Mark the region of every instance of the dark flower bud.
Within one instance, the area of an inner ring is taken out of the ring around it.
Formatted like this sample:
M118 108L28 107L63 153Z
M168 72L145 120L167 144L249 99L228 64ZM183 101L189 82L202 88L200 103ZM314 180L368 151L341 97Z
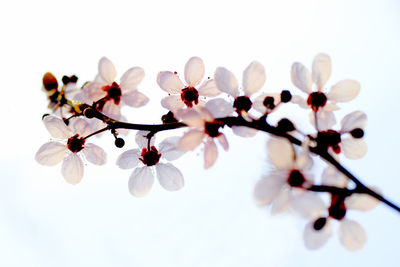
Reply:
M89 119L93 118L95 114L95 111L91 108L86 108L83 112L84 116Z
M355 138L362 138L364 136L364 132L361 128L357 128L353 130L349 133Z
M269 96L268 96L264 99L263 104L266 108L271 110L275 108L274 99L273 97Z
M281 93L280 98L281 96L281 102L286 103L291 101L292 97L291 93L289 93L291 92L287 90L283 90Z
M174 117L174 115L170 110L167 114L163 115L161 119L164 125L165 124L170 123L175 123L179 121Z
M295 128L295 127L291 121L285 118L284 118L280 120L277 125L278 130L279 130L285 133L290 132L296 129Z
M323 217L319 218L314 222L313 227L316 231L319 231L320 230L326 225L327 219Z
M115 141L115 146L119 148L121 148L125 145L125 141L121 138L116 138Z

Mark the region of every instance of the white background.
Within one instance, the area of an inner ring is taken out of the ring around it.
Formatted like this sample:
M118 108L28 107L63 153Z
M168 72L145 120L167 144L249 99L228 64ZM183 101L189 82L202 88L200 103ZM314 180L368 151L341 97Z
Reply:
M356 161L343 160L344 164L366 183L376 185L392 200L400 202L399 175L399 115L400 6L397 1L169 1L4 1L0 3L1 138L0 171L0 266L295 266L398 266L399 214L383 205L368 213L349 212L349 217L358 220L367 231L368 242L362 250L352 254L341 247L336 235L319 251L307 251L302 244L302 229L305 222L290 214L277 217L270 216L268 209L257 208L251 199L254 183L268 170L265 146L266 135L260 133L252 139L237 138L228 132L230 152L221 152L215 166L209 170L203 170L201 152L189 154L175 163L185 175L185 187L177 193L164 192L156 182L148 197L141 199L133 198L126 189L130 171L119 170L114 163L119 153L135 146L132 133L124 149L120 150L112 146L112 138L107 135L93 141L104 146L108 152L108 164L102 167L86 166L84 180L78 185L72 186L63 180L59 167L44 167L34 162L34 156L39 147L50 138L41 121L41 115L47 112L45 94L40 90L42 75L49 70L60 78L65 74L78 74L81 83L95 77L99 58L106 56L113 61L120 75L131 66L142 66L147 75L138 88L152 99L147 107L124 111L132 122L158 123L165 110L158 105L165 93L157 86L155 78L159 70L183 71L184 64L192 56L200 56L205 62L207 75L212 76L216 67L223 66L233 71L240 81L242 72L251 61L258 60L265 66L268 78L263 91L292 89L289 72L292 61L300 61L310 68L313 57L321 51L332 56L333 70L328 86L342 79L349 78L358 80L363 87L356 101L343 105L338 118L354 110L364 110L369 118L366 134L369 152L363 159ZM305 128L309 127L305 113L290 113L286 116L297 117Z

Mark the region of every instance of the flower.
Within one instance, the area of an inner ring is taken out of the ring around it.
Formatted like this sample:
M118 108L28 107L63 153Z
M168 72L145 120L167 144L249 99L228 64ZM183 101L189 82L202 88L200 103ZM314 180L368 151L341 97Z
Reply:
M144 105L148 102L148 98L136 89L138 85L142 80L144 76L144 70L139 67L134 67L127 70L120 79L120 83L115 82L116 74L116 70L112 62L105 57L100 59L98 66L98 74L93 82L91 82L84 86L84 94L86 98L92 101L95 101L95 107L97 110L114 119L120 119L120 107L124 104L133 107L140 107Z
M231 114L233 110L231 105L223 99L214 99L206 103L205 107L199 107L196 109L191 109L181 114L182 121L187 124L190 128L181 138L178 145L181 150L185 151L194 150L202 143L204 143L204 168L210 168L216 161L218 154L217 147L213 139L216 138L225 151L228 151L229 145L224 134L219 132L219 129L224 125L219 121L214 118L227 116L227 114Z
M312 66L312 73L302 64L298 62L293 63L291 70L291 78L294 85L308 95L306 100L297 95L293 97L293 101L304 108L311 108L313 112L310 115L310 119L313 120L314 116L318 118L317 123L315 123L317 130L323 130L331 128L335 124L336 120L332 111L339 109L339 107L335 104L338 102L346 102L350 101L356 97L360 90L360 84L354 80L343 80L335 84L328 92L324 93L324 87L331 73L331 60L328 55L321 53L314 58Z
M247 112L252 108L253 104L250 98L253 94L260 90L264 83L266 79L265 69L258 61L254 61L243 71L242 87L244 95L239 96L238 82L233 73L226 69L227 68L220 67L216 69L214 76L217 86L219 90L226 93L234 98L233 106L238 114L242 115L247 116ZM249 137L254 136L257 132L257 130L246 127L240 126L231 127L235 134L244 137Z
M254 191L254 197L257 204L263 206L272 204L271 212L274 214L285 212L291 208L300 209L303 202L313 202L311 201L306 201L309 197L310 192L303 190L313 184L314 179L309 171L312 166L312 161L307 151L303 150L296 155L292 146L286 139L274 139L269 140L267 143L268 158L274 167L274 170L257 182ZM303 199L305 201L299 201ZM308 204L303 206L308 206Z
M160 72L157 77L157 82L163 90L169 93L169 95L161 100L161 105L165 108L175 113L180 109L185 107L190 108L199 104L199 96L210 97L214 97L222 93L217 89L214 79L206 79L200 86L196 88L200 83L204 76L204 64L201 58L197 57L191 57L185 65L184 74L186 85L183 84L176 72L164 71Z
M48 166L54 166L63 160L61 172L66 181L72 184L76 184L81 181L84 172L82 159L85 159L96 165L103 165L106 161L106 155L103 149L91 143L86 143L86 140L83 136L90 134L90 128L84 120L78 118L70 122L70 127L67 127L61 119L53 116L48 116L44 118L44 123L47 129L53 138L60 140L61 141L53 141L43 144L36 154L35 158L38 163Z
M116 163L121 169L128 169L135 168L130 177L128 185L131 194L137 197L144 197L150 190L154 181L154 172L155 170L160 185L165 189L169 191L175 191L181 189L184 185L184 181L182 173L175 166L170 163L163 163L159 161L162 159L172 161L177 159L185 153L176 148L179 137L175 136L164 139L159 146L159 152L155 146L154 147L155 135L149 140L147 136L149 132L143 131L138 131L135 139L140 149L133 149L126 151L119 156ZM138 165L145 165L139 168Z

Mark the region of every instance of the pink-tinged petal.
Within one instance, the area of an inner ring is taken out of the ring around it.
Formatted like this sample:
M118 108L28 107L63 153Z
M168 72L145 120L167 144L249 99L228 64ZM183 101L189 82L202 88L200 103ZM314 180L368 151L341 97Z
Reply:
M355 193L345 199L345 204L346 208L351 209L353 209L363 211L368 211L373 209L381 202L375 198L374 198L369 195L365 194L361 194ZM375 188L371 188L371 190L376 191L374 192L381 193Z
M366 127L367 119L367 115L364 113L360 111L355 111L345 116L341 121L341 132L349 132L357 128L359 128L363 129Z
M73 135L73 134L72 130L68 127L66 125L62 120L56 117L52 116L46 116L43 120L45 126L53 138L63 139L67 139Z
M307 104L307 100L302 97L298 95L293 95L292 98L291 102L296 104L300 106L302 108L307 109L311 107Z
M77 133L78 134L81 136L86 136L92 133L93 132L92 127L88 121L82 118L74 118L70 120L70 124L69 125L75 134Z
M212 114L207 108L202 106L198 106L198 111L199 109L200 114L204 121L208 121L209 122L214 121L214 118Z
M93 164L98 165L102 165L106 163L106 154L104 150L100 147L96 145L91 143L86 143L83 150L83 153L86 159Z
M156 168L158 181L163 188L169 191L176 191L180 189L184 186L184 179L182 174L179 169L178 169L170 163L159 163L155 166Z
M193 150L199 146L204 136L204 132L202 130L196 129L191 129L183 135L179 141L178 146L180 150L185 151Z
M218 90L219 90L228 94L234 97L237 97L239 93L238 88L238 82L235 77L230 71L225 68L221 67L218 67L215 72L214 77Z
M162 157L163 158L169 161L172 161L177 159L181 157L185 152L181 150L178 148L178 144L180 139L180 137L176 136L171 136L173 137L168 137L166 138L160 143L159 148L159 153L161 153Z
M99 62L98 69L99 74L103 80L107 82L107 84L111 84L115 81L116 75L117 74L114 65L108 58L104 57L102 58L101 58Z
M336 111L340 109L339 105L338 107L334 102L328 102L323 108L324 111Z
M132 149L122 153L118 158L116 162L117 166L122 169L130 169L135 167L139 164L140 160L139 159L141 155L141 151L138 149Z
M208 79L202 83L197 89L200 96L211 97L215 97L222 93L220 92L222 91L218 90L216 83L214 79Z
M322 185L333 186L337 187L344 188L347 186L348 182L348 178L345 176L335 168L331 166L327 166L324 170L321 176L321 181Z
M215 143L212 138L207 138L204 149L204 168L207 169L213 166L216 160L218 155L218 151Z
M291 78L292 82L295 86L301 90L306 93L311 93L312 89L312 80L311 75L308 69L302 64L298 62L294 62L292 66L291 71Z
M176 94L180 94L182 89L185 87L181 81L178 75L168 71L164 71L159 73L157 78L157 82L161 88L165 91L169 93Z
M48 166L53 166L57 164L63 160L64 159L67 148L64 144L57 142L49 142L42 145L37 152L35 156L35 160L40 164Z
M282 173L280 172L273 172L268 175L269 176L264 177L256 183L253 194L257 205L261 206L268 205L275 199L282 189L282 188L285 183L285 179L282 178Z
M223 134L222 134L217 137L216 138L225 151L228 151L229 149L229 144L225 135Z
M180 109L184 107L184 104L180 95L171 95L162 99L161 102L162 107L163 107L173 112L174 113L178 111Z
M201 112L198 111L194 109L191 109L181 114L180 118L181 118L183 122L191 127L204 127L204 124L205 122L202 116Z
M332 128L336 123L336 119L334 113L330 111L326 111L322 109L317 112L318 126L318 130L321 131L327 130ZM310 122L313 125L315 125L315 117L314 112L310 112L309 116Z
M291 202L292 204L291 197L291 193L289 189L285 186L284 186L277 196L275 200L272 202L271 211L270 209L271 215L276 215L281 214L288 211L291 207Z
M147 148L148 144L148 140L147 136L149 133L149 131L138 131L135 137L135 140L138 145L140 149L145 148ZM156 136L154 134L150 140L150 147L153 146L154 146Z
M94 80L93 81L94 83L98 83L104 85L108 84L107 83L107 81L106 81L102 78L100 74L97 74Z
M232 126L231 128L234 134L242 137L249 138L255 136L258 132L258 130L256 129L251 128L244 126Z
M121 116L120 105L115 105L113 101L109 101L107 102L106 102L103 108L103 114L104 114L112 118L112 119L119 120L121 119Z
M250 96L261 89L265 82L266 78L265 70L263 66L258 62L254 61L244 70L243 75L243 88L246 96Z
M131 194L137 197L142 197L146 195L150 190L154 182L154 178L153 173L150 167L144 166L145 167L136 168L131 175L129 179L128 186L129 190Z
M193 57L188 60L188 61L185 66L184 73L185 79L188 85L194 87L199 84L202 79L204 75L205 69L204 64L201 58L197 57Z
M144 76L144 71L142 68L138 67L135 67L128 69L123 75L120 80L120 84L121 90L123 94L127 91L131 90L136 89L140 82L143 80Z
M328 100L336 102L347 102L352 100L359 94L360 90L360 85L357 81L353 80L344 80L337 83L337 84L333 86L327 95Z
M135 89L135 90L124 91L126 92L122 94L122 99L125 104L132 107L141 107L145 105L149 100L147 96Z
M205 105L205 106L210 113L211 113L212 117L216 118L220 118L230 116L234 111L232 103L230 103L223 99L219 98L208 101Z
M344 155L349 159L357 159L361 158L365 156L367 152L367 146L364 140L362 139L355 139L351 137L347 137L349 138L343 138L340 144L341 144L341 148Z
M64 160L62 164L62 168L61 171L64 178L68 183L72 184L76 184L80 182L83 177L84 169L83 163L80 157L75 153L70 153Z
M87 84L86 84L83 89L83 93L86 99L90 100L91 101L96 101L106 96L106 92L102 90L102 84L96 82L92 82Z
M361 249L364 245L366 243L366 239L367 239L365 230L362 227L358 222L352 220L346 219L344 219L340 221L339 231L338 229L338 231L339 239L342 245L347 249L351 251L355 251Z
M326 214L327 212L327 208L325 204L321 198L317 193L308 192L300 195L297 195L292 203L292 207L294 211L304 218L309 219L313 219L318 218Z
M292 145L285 139L280 139L272 138L268 140L267 145L267 150L269 159L272 164L278 169L288 169L292 166L294 158L294 153Z
M317 55L314 59L312 66L312 78L317 87L318 90L321 91L329 78L331 73L331 61L330 57L326 54L321 53Z
M328 219L322 229L318 230L315 229L314 226L315 221L314 221L307 223L304 229L303 236L304 243L307 249L313 250L321 248L328 241L332 234L332 230L331 221Z

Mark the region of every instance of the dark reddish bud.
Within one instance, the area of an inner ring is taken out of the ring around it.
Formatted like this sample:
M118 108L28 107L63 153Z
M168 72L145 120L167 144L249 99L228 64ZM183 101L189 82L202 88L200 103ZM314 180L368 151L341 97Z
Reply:
M281 93L280 98L281 96L281 102L286 103L291 101L292 97L291 93L289 93L291 92L287 90L283 90Z
M95 111L91 108L86 108L83 112L84 116L89 119L94 118L95 115Z
M251 109L252 105L252 101L246 96L240 96L235 98L233 106L236 110L239 114L240 113L243 111L247 112L248 111Z
M353 130L349 133L355 138L362 138L364 136L364 132L361 128L357 128Z
M120 138L116 138L115 141L115 146L119 148L122 148L125 144L125 143L124 139Z
M289 176L288 180L288 184L293 187L301 187L305 181L305 179L302 173L298 170L292 170Z
M289 120L285 118L283 118L278 122L277 129L282 132L286 133L295 130L295 128L292 122Z
M267 109L272 110L275 108L274 99L273 97L269 96L268 96L264 99L263 104Z
M48 72L44 74L43 79L43 86L45 90L49 91L53 90L57 90L58 88L58 84L57 80L53 74L49 72Z
M313 226L314 230L318 231L320 230L326 225L327 219L323 217L320 218L319 218L314 222Z
M165 124L170 123L175 123L179 121L174 117L174 115L170 110L167 114L163 115L161 119L164 125Z

